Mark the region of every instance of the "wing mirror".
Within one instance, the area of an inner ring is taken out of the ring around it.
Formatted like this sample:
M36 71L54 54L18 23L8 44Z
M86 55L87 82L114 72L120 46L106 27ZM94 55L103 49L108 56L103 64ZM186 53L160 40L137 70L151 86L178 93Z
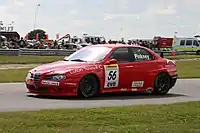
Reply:
M107 65L112 64L116 64L117 62L117 60L116 59L113 59L106 61L105 65L106 64Z

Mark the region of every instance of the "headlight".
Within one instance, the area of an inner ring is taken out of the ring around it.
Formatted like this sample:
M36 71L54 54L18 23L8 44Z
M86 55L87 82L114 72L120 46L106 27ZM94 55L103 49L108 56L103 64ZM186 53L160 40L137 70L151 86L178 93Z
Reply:
M31 78L32 74L29 72L28 72L26 77L29 78Z
M53 75L52 78L52 80L65 80L66 78L66 76L64 75Z

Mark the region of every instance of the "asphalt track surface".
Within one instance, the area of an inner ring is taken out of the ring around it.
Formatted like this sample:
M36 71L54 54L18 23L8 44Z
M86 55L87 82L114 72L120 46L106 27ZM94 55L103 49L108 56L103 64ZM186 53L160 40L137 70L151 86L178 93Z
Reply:
M90 99L81 99L76 97L54 98L44 98L39 97L27 96L26 91L26 89L24 83L4 83L0 84L0 112L14 111L31 110L49 109L68 108L94 108L98 107L119 106L139 105L146 104L167 104L180 102L193 101L199 101L200 99L200 79L179 79L176 84L174 88L170 91L168 95L162 96L157 96L146 94L135 94L137 93L129 94L110 94L102 95L98 97Z

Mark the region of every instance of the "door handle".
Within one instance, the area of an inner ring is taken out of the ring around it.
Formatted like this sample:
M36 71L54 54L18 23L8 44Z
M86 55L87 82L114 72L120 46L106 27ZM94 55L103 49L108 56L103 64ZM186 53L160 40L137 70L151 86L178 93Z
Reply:
M134 66L126 66L126 68L134 68Z

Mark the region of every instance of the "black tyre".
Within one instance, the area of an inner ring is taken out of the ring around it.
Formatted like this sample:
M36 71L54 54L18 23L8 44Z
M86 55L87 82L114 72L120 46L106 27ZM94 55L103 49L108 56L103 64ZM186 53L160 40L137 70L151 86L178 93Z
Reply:
M158 95L164 95L168 93L171 87L171 81L169 76L167 75L169 74L163 73L159 74L156 78L155 83L154 93Z
M88 76L83 77L80 82L79 87L79 96L86 98L88 98L93 97L97 95L99 91L99 85L98 80L94 77L96 76L90 75L86 75Z

